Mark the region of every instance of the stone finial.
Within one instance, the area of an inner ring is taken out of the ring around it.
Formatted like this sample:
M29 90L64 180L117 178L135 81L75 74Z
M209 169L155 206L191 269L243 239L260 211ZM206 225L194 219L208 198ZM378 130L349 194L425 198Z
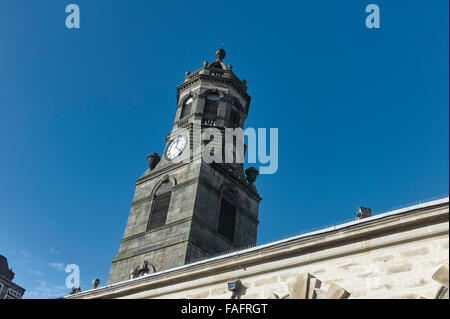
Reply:
M250 189L255 192L257 192L256 187L254 184L259 173L257 169L254 167L249 167L249 168L245 170L246 177L249 184Z
M155 167L159 162L161 158L160 157L157 153L152 153L147 156L148 165L150 169L151 170L155 168Z
M370 217L374 214L372 214L372 209L370 208L363 207L359 207L357 212L355 213L357 221L358 220L363 219L369 217Z
M255 182L257 177L259 173L257 169L254 167L250 167L244 171L247 177L247 179L249 183L253 183Z
M190 75L190 71L186 71L185 73L185 77L186 76Z
M92 287L93 289L97 289L97 287L98 287L100 283L100 279L98 278L94 278L92 282Z
M203 67L207 67L208 65L208 61L204 61L203 63Z
M216 52L215 55L217 59L217 61L222 62L223 58L224 59L226 55L226 53L222 46L221 45L221 49L220 47Z

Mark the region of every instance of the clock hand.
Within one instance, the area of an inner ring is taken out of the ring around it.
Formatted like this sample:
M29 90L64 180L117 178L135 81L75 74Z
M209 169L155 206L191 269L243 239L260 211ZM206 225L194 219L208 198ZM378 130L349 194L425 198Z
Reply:
M181 139L180 139L177 144L176 148L181 152L183 150L184 144ZM179 146L181 147L178 147Z

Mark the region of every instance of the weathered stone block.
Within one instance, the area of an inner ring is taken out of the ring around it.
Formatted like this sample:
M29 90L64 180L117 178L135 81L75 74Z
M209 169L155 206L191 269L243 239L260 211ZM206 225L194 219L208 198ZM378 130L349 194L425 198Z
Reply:
M288 284L289 293L291 299L308 299L308 296L310 292L309 286L311 278L315 278L315 277L309 273L307 273L303 274L297 275L296 281Z
M278 281L277 280L276 276L272 276L267 278L259 279L256 281L254 286L257 287L259 287L269 285L274 283Z
M326 299L345 299L349 297L350 295L350 293L336 284L332 283L329 287L323 298Z
M433 274L432 279L433 279L448 288L449 288L449 264L446 264L442 266Z
M399 273L404 272L411 271L412 267L413 266L409 263L403 263L401 264L395 265L388 267L387 272L389 274Z

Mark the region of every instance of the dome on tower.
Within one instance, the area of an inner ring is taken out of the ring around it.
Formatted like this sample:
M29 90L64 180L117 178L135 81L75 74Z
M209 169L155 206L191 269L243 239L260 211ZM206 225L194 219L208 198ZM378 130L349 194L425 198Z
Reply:
M210 67L214 68L227 69L225 64L221 61L225 58L226 54L226 53L222 46L215 52L216 60L215 62L211 63Z

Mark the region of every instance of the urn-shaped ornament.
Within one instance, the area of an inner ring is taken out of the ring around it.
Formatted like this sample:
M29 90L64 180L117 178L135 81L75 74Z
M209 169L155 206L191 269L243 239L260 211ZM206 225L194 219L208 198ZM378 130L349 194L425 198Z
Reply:
M259 173L257 169L254 167L250 167L244 171L247 177L247 181L251 184L253 184L256 180L257 177Z
M150 169L151 170L155 168L155 167L159 162L161 158L160 157L157 153L152 153L147 156L148 165Z
M100 279L98 278L94 278L92 282L92 287L93 289L97 289L100 283Z

